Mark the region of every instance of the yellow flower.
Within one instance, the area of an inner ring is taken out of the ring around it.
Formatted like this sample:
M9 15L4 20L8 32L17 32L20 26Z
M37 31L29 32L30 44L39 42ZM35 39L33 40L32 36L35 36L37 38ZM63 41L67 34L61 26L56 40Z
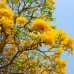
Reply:
M41 39L45 42L50 45L54 45L56 39L56 35L57 35L55 31L56 30L51 30L46 32L45 31L42 35L41 33Z
M8 27L6 28L11 28L15 25L14 24L13 20L7 19L9 18L2 17L2 22L3 26Z
M20 40L20 45L23 46L26 42L26 40Z
M36 38L37 38L37 35L35 33L31 32L30 31L29 36Z
M13 17L13 13L11 9L7 8L8 9L2 8L0 8L0 16L2 16L12 19Z
M41 36L40 32L37 32L37 34L33 33L35 32L31 32L30 31L29 36L36 38L39 38Z
M26 17L25 17L19 16L21 17L17 17L16 21L17 23L25 25L27 21Z
M7 0L1 0L6 3Z
M58 47L56 51L60 53L62 53L64 48L62 47Z
M63 59L59 58L55 60L55 63L62 67L65 67L66 65L66 60L61 60Z
M51 28L49 23L47 21L40 19L36 19L32 22L31 29L39 30L38 31L42 30L43 31L47 31L51 29L49 28Z
M63 35L67 33L61 29L57 29L57 31L56 29L57 35Z
M0 4L0 8L8 8L8 7L3 0L2 2L1 0Z
M66 74L66 70L63 68L62 67L60 71L61 73L62 74Z
M74 47L73 48L74 44L74 38L70 37L68 38L67 38L63 41L60 43L65 46L64 47L70 48L73 49Z
M36 44L38 42L34 40L29 39L31 40L27 40L27 44L31 46L32 44Z

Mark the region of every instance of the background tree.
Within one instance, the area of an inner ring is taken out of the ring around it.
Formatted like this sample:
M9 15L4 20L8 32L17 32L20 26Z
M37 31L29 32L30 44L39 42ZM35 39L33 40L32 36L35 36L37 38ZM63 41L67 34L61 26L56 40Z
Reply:
M70 54L73 54L74 44L74 40L73 38L68 36L62 29L58 29L57 30L56 25L52 25L51 26L50 21L53 21L54 19L52 15L53 12L55 8L54 5L55 4L54 0L1 0L0 3L0 55L1 53L3 57L1 61L0 59L0 73L13 74L48 74L66 74L65 70L66 64L66 60L62 60L60 57L63 51L67 51L69 55ZM42 48L44 47L45 49Z

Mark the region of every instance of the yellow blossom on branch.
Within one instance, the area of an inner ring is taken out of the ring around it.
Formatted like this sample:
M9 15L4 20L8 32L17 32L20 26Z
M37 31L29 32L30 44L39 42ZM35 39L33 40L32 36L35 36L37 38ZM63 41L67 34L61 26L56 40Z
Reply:
M31 29L39 30L38 31L42 30L43 31L47 31L51 29L49 22L46 21L41 19L36 19L32 22Z
M21 17L17 17L16 20L16 22L20 24L25 25L27 21L27 18L25 17L19 16Z
M2 18L2 22L3 26L9 28L13 28L14 24L14 21L10 19L3 17Z

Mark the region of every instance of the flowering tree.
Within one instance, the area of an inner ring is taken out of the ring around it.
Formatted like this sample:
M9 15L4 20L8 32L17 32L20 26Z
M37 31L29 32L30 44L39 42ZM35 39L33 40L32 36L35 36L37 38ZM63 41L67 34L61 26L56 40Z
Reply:
M5 73L8 74L66 74L65 70L66 64L66 60L62 60L60 57L63 51L67 51L69 55L70 54L73 54L74 44L74 40L73 38L68 36L62 29L58 29L57 30L56 25L50 25L50 21L53 21L54 19L52 15L52 13L54 10L55 9L54 4L55 4L54 0L0 0L0 73L5 74Z

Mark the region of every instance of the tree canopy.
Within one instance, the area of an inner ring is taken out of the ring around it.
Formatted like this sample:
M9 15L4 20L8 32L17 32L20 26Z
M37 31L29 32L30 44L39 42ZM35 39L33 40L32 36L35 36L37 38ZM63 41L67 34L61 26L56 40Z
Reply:
M54 21L55 17L54 19L53 13L55 9L55 5L54 7L55 1L53 0L0 0L0 73L5 74L66 74L66 69L65 71L66 65L66 60L64 60L60 57L65 50L67 53L68 54L73 54L74 48L74 38L70 37L65 31L56 27L56 24L51 25L51 21Z

